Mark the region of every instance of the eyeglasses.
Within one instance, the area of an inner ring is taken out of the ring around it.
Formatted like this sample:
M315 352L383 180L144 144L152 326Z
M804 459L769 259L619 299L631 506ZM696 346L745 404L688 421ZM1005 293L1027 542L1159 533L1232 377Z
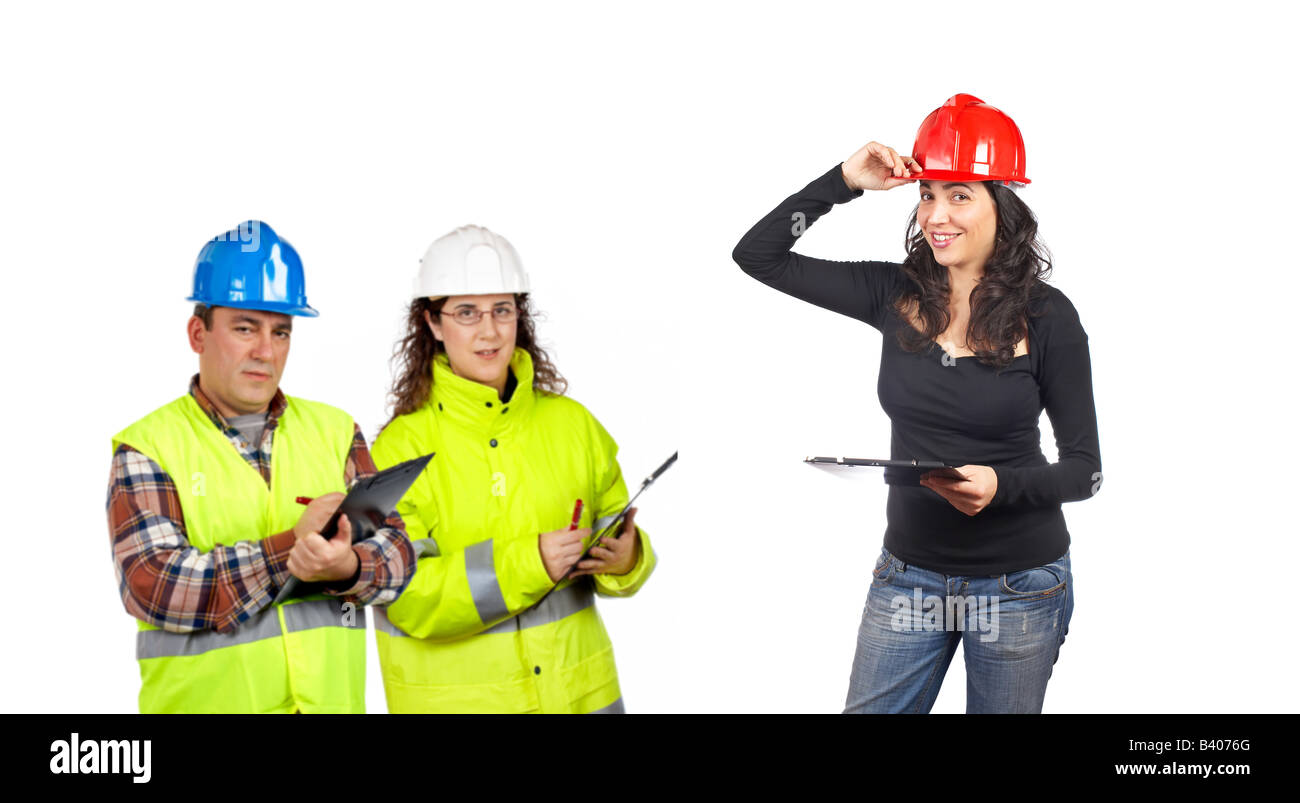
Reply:
M440 311L439 314L451 317L458 323L468 326L477 325L488 311L470 307L461 307L452 312ZM512 305L494 307L490 311L494 322L503 324L515 321L518 316L518 308Z

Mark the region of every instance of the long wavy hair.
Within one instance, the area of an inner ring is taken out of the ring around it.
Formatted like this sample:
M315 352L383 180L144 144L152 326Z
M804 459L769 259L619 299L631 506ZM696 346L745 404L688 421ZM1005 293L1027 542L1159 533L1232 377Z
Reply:
M448 298L433 299L419 298L412 301L408 309L406 334L395 344L391 360L396 377L389 394L392 413L388 423L400 416L417 410L429 400L433 384L432 365L437 354L446 349L433 335L425 319L426 310L431 317L439 315ZM561 376L545 351L538 345L534 321L538 316L531 306L527 293L514 295L519 314L517 320L516 346L525 349L531 357L534 371L533 386L535 390L562 395L567 389L567 381Z
M995 204L997 222L995 250L984 266L984 274L969 296L970 314L966 342L980 362L1002 370L1013 361L1016 344L1027 335L1026 315L1031 314L1030 303L1040 299L1046 288L1044 282L1051 270L1050 253L1038 237L1038 223L1032 211L1011 189L992 181L981 182ZM949 313L949 270L938 263L917 222L918 205L911 213L905 240L907 255L902 266L912 285L894 304L905 322L913 310L924 330L908 325L897 328L899 345L912 353L935 347L934 339L949 328L951 320Z

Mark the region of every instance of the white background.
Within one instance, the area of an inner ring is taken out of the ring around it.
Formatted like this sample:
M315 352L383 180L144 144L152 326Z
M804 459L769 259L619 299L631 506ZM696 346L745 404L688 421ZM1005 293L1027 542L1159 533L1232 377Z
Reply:
M662 563L635 599L603 601L629 711L837 711L842 707L862 604L884 529L884 488L877 475L835 476L801 464L804 454L884 454L890 430L874 394L881 336L869 327L778 294L744 276L729 258L734 243L764 212L873 138L906 150L922 117L952 94L969 91L1014 116L1028 142L1029 202L1056 261L1053 283L1074 301L1090 339L1106 488L1095 499L1066 506L1076 584L1075 615L1047 694L1047 712L1297 711L1288 573L1298 558L1292 500L1295 269L1294 16L1279 4L1089 4L1069 12L995 3L855 4L522 4L362 5L164 4L6 6L0 24L4 340L9 347L3 397L11 450L4 469L8 607L0 711L134 711L133 624L118 599L103 511L112 433L182 392L197 363L183 336L193 258L205 240L249 218L265 219L300 250L318 320L299 320L283 388L348 409L371 437L384 420L388 365L413 271L429 240L465 222L490 226L520 250L546 318L539 327L572 391L616 436L630 486L677 447L683 459L644 499L642 517ZM801 239L800 252L833 259L898 259L913 194L904 189L839 206ZM964 710L964 671L957 655L934 710ZM385 710L372 648L367 710ZM1044 452L1056 458L1044 416Z

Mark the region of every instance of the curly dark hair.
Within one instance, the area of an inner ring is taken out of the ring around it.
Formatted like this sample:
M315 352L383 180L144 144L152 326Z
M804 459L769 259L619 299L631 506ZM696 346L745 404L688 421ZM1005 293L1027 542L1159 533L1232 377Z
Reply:
M979 182L991 195L997 215L995 250L984 266L984 274L969 296L970 318L966 335L968 344L980 362L1002 370L1014 360L1015 347L1027 334L1027 319L1031 302L1040 299L1047 288L1044 282L1052 268L1050 253L1038 237L1038 223L1032 211L1014 192L999 182ZM902 268L913 284L895 303L896 309L906 322L914 309L924 332L911 325L898 327L898 342L904 350L916 352L933 348L935 337L947 330L951 322L949 311L950 290L948 269L937 262L917 222L918 205L910 215L905 241L907 252Z
M400 416L417 410L429 400L433 382L432 366L435 356L444 349L433 335L425 319L426 310L430 316L438 315L448 299L444 297L434 300L419 298L413 300L408 308L406 334L395 344L391 361L395 368L396 377L389 394L392 413L388 423ZM514 295L519 312L517 323L516 346L525 349L532 358L534 372L533 389L562 396L567 389L567 382L559 373L547 354L537 343L534 321L538 316L531 306L528 293Z

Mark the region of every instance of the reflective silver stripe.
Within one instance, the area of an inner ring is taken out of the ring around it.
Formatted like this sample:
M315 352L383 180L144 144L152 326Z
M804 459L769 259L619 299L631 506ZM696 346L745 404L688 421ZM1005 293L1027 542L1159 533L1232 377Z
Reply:
M486 624L510 615L497 580L493 557L493 540L489 539L468 547L465 551L465 559L467 578L474 604L482 622Z
M610 704L602 708L587 713L589 714L626 714L621 697L620 697Z
M141 660L168 657L192 656L227 647L250 643L268 638L277 637L281 634L279 623L274 608L267 608L251 617L231 633L222 633L212 630L199 631L183 634L160 630L146 630L137 632L137 659Z
M593 605L595 600L590 586L586 584L575 584L554 592L540 605L536 606L481 632L481 634L506 633L552 623ZM408 635L390 622L383 607L375 607L376 629L394 637L406 637Z
M344 608L344 602L339 599L325 599L323 600L311 600L283 606L285 624L288 632L295 632L324 627L345 627L366 630L366 619L365 608L352 604L350 615Z
M384 607L374 607L376 630L384 633L392 637L405 637L408 635L392 624L387 615Z
M157 658L201 655L210 651L280 636L281 631L275 607L269 607L252 616L232 633L226 634L211 630L182 634L159 630L138 631L137 636L137 660ZM313 600L284 606L286 624L290 632L329 626L345 626L342 602L334 600ZM365 629L366 625L365 609L359 607L353 612L352 621L347 627Z
M425 538L416 540L412 542L417 559L427 557L436 557L441 554L435 539L431 538Z
M528 609L518 615L482 632L497 633L521 630L553 623L593 605L595 600L590 584L579 582L551 593L541 604Z
M615 519L616 515L611 514L597 519L592 523L592 532L596 533L608 527Z

